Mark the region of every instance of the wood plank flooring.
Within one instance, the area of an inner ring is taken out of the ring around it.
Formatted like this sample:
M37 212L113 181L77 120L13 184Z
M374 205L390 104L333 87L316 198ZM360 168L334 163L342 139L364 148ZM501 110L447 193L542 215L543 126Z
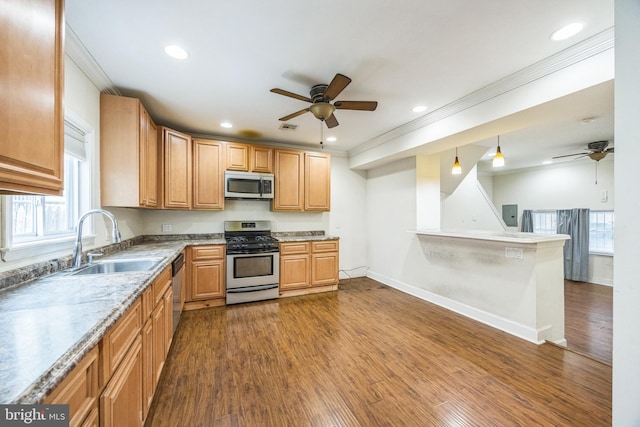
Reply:
M147 426L461 426L606 426L611 424L611 367L591 359L549 344L537 346L403 293L364 277L342 285L340 291L262 302L184 312L147 421Z
M567 341L567 348L590 356L611 364L612 360L613 312L613 287L599 285L583 282L577 282L565 280L565 337Z

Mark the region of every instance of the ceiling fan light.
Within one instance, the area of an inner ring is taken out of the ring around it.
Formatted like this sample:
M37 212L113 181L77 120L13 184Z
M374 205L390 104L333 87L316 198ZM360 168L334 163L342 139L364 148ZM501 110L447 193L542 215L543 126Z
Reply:
M335 107L331 104L327 102L317 102L310 106L309 108L312 113L317 119L321 120L325 120L331 116L335 110Z
M503 155L501 152L500 146L498 144L497 150L492 162L492 166L495 167L503 167L505 164L505 160Z

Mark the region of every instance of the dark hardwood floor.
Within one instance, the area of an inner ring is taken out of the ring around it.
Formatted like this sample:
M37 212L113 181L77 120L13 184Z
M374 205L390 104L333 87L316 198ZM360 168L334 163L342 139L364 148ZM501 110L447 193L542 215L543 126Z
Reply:
M363 277L342 285L337 292L186 312L177 331L146 426L532 426L607 426L611 424L611 366L550 344L535 345Z
M576 282L565 280L565 337L567 341L567 348L590 356L610 364L612 363L613 310L613 287L581 282Z

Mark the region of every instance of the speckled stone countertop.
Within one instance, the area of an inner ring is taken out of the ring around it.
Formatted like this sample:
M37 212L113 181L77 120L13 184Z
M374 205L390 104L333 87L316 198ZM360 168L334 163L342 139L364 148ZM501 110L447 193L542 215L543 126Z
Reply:
M161 241L152 236L134 245L110 254L105 253L104 259L139 257L157 257L161 261L148 271L99 275L71 276L61 272L45 275L20 284L11 284L0 291L0 403L40 403L65 377L75 366L101 339L113 324L119 319L160 273L186 246L210 244L226 244L222 235L192 240L193 236L183 235L178 238ZM23 268L18 274L25 274Z
M272 232L272 236L282 242L310 241L331 240L337 240L340 238L333 236L325 235L324 231L303 231L301 232Z

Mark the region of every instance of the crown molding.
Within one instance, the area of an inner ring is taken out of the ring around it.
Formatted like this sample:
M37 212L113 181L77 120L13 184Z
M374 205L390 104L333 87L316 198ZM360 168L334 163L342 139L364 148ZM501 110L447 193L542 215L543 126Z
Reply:
M614 48L614 26L603 31L566 49L524 68L480 89L390 131L371 139L348 151L350 157L359 154L419 129L425 127L525 85L578 63L596 55Z
M97 87L100 92L104 92L116 95L122 95L115 87L113 83L71 28L65 23L65 52L69 57L85 74L93 84Z

